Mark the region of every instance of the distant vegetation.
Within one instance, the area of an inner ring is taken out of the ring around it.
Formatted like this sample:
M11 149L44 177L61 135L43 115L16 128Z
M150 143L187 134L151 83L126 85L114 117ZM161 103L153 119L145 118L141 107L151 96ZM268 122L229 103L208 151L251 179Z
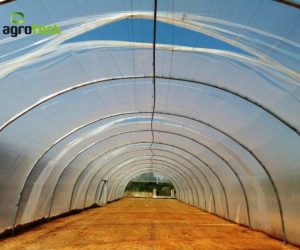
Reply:
M153 173L146 173L148 174L143 174L139 176L134 178L133 180L129 182L125 190L125 192L152 192L153 188L157 190L157 195L160 196L170 196L171 194L171 189L175 189L173 185L169 180L164 177L157 175Z

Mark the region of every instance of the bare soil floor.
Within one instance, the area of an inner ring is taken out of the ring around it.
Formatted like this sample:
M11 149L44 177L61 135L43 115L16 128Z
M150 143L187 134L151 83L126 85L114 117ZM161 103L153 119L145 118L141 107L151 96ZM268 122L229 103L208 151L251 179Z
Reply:
M16 236L0 241L0 249L28 249L32 250L59 249L147 249L178 249L182 250L195 249L210 249L214 250L219 249L256 249L274 250L285 249L299 249L282 243L269 237L263 233L253 231L204 212L198 209L175 200L163 199L126 198L112 203L104 207L87 210L79 214L55 220L45 224L36 227L29 231Z

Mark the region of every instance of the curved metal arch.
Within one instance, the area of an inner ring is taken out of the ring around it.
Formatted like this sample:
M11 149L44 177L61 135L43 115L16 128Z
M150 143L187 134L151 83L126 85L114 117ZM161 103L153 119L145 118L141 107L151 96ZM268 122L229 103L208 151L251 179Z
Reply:
M195 166L195 167L204 177L207 181L209 183L208 179L207 178L202 172L199 168L197 168L194 164L190 162L191 164ZM53 194L51 201L51 206L49 211L49 215L48 215L50 218L52 204L53 202L54 195ZM110 150L104 153L103 155L112 151L116 149L111 149L113 150ZM178 155L176 156L183 158L182 156ZM60 177L64 174L62 173L61 173ZM226 195L225 197L226 201L227 201ZM149 142L143 142L146 143L151 143ZM80 176L76 179L78 180ZM72 202L72 200L70 204L71 206ZM129 144L127 145L131 145L133 144ZM125 147L123 146L125 145L121 146L121 147ZM82 172L83 174L84 169ZM186 157L185 160L187 160ZM173 159L172 159L172 160L176 161ZM211 186L210 183L209 186ZM55 193L55 192L56 191L52 192ZM141 132L143 131L138 131ZM173 151L172 153L174 154ZM73 193L72 196L73 198ZM147 132L149 132L148 130ZM221 184L222 186L222 183ZM228 202L227 203L228 205ZM70 209L71 211L71 208Z
M283 235L283 239L287 239L285 237L285 229L282 208L278 192L274 182L270 174L266 168L254 152L253 152L242 143L224 131L216 127L211 124L204 121L187 116L182 115L178 114L174 114L163 112L156 112L156 114L163 115L178 117L185 118L185 119L194 121L204 125L226 136L236 143L250 154L259 164L264 170L266 173L270 182L273 187L276 197L278 203L281 220ZM42 158L48 152L57 144L61 141L63 140L70 135L83 128L99 121L113 117L129 115L133 114L137 115L138 114L150 114L153 112L132 112L128 113L124 113L106 117L96 120L81 126L73 130L62 137L58 140L39 158L36 163L32 169L36 166L36 165ZM21 191L19 202L22 196L22 192ZM29 174L26 179L27 180L32 170L31 170ZM22 190L23 192L24 188L26 181L25 182ZM17 206L17 211L18 209L18 204Z
M212 153L224 162L225 164L231 171L236 177L240 185L244 195L246 205L248 221L249 225L247 225L251 228L250 210L249 206L249 202L247 193L243 183L238 174L235 170L229 163L226 159L219 154L217 152L206 145L192 138L184 136L181 135L176 133L177 136L181 136L190 140L198 144L199 144L205 148L210 152ZM169 134L169 132L167 132L159 130L154 130L154 132L162 133L166 133Z
M142 156L135 157L130 159L134 161L128 162L124 165L121 168L126 167L137 162L144 161L151 161L151 156L153 155L144 155ZM105 176L109 174L112 174L120 169L116 168L121 165L122 165L122 163L118 163L118 165L113 169L109 169L104 173L104 177ZM91 184L97 175L103 168L101 168L95 173L89 183L86 192L86 196L90 190ZM161 156L162 159L158 160L157 158L156 162L157 161L168 164L173 164L166 160L162 160L165 159L172 160L170 157L163 157ZM186 176L185 173L186 172L179 167L177 165L176 168L177 172L179 172L184 176ZM188 174L187 176L189 180L187 182L190 187L190 183L191 183L195 184L193 178L189 178L191 177ZM181 166L185 169L189 170L189 169L185 167L177 161L173 160L176 164L180 165ZM197 189L196 192L197 198L198 200L199 195ZM192 196L193 204L195 203L194 198ZM191 172L194 177L195 175L195 174L190 171ZM201 182L199 181L201 180L197 179L198 182ZM205 194L203 191L203 195L205 195ZM140 158L144 158L145 159L140 159ZM175 164L172 165L176 166L175 165ZM149 158L150 156L150 160Z
M24 185L21 192L20 197L21 197L24 189L25 183ZM177 80L180 81L178 80L183 81L185 80L177 79L173 79L173 80ZM68 90L68 92L72 90L73 90L77 89L76 88L72 89ZM18 207L20 200L19 198L19 201L17 205L17 207ZM251 224L249 219L248 217L249 224ZM79 88L84 87L82 86L78 87L77 88ZM116 80L121 80L119 79L113 79ZM30 171L29 175L27 177L30 175L31 171ZM51 98L55 98L53 97L55 96L51 97ZM44 100L44 101L48 101L46 100L48 99ZM14 224L15 226L15 222L14 220ZM243 191L244 193L244 188ZM99 83L98 81L97 83ZM85 86L87 86L86 84ZM66 93L65 91L64 93ZM0 130L1 132L1 128ZM167 79L167 78L166 77L166 79ZM122 78L122 80L123 80L123 79ZM171 79L170 78L170 80L171 80ZM94 81L94 83L95 83L95 82ZM91 84L92 84L92 83L91 82ZM89 83L89 85L90 85L90 84ZM62 94L62 93L61 92L61 94ZM29 111L28 110L28 112L29 112ZM227 164L227 163L226 162L226 164ZM35 163L35 165L36 165L36 164ZM27 181L27 178L26 179ZM25 182L26 184L26 181ZM241 182L240 181L240 183L241 183ZM247 204L247 206L248 206L248 205ZM18 208L17 209L18 211ZM248 209L249 209L249 208L248 207ZM16 213L17 213L17 212L16 211ZM16 217L17 217L17 216L16 215Z
M220 185L223 191L223 193L225 197L226 206L228 212L228 199L227 198L225 189L222 183L222 181L219 181ZM200 169L191 162L191 161L184 157L180 155L173 153L175 152L170 152L187 161L197 169L205 176ZM213 174L215 174L208 165L205 165L207 163L205 163L200 159L197 157L193 155L199 161L207 167ZM164 145L168 145L175 148L183 150L183 149L170 144L154 143L157 144ZM116 149L114 148L108 151L103 154L103 155L111 152ZM186 153L191 154L188 151L184 150L185 152ZM100 156L95 158L96 161L97 159L98 158L102 156L102 155ZM124 144L123 146L117 147L117 149L121 147L124 147ZM207 181L209 183L208 179L206 178L205 178ZM126 144L129 145L133 145L131 144ZM228 216L228 219L230 219L229 216ZM151 142L147 142L145 143L149 143ZM85 169L82 170L82 171L83 172ZM214 194L213 190L212 193L213 194ZM95 176L97 174L96 172ZM74 187L76 185L75 183ZM227 211L228 214L229 215L229 211L228 213ZM153 149L156 150L158 149ZM210 183L209 185L211 186ZM139 144L141 144L140 142Z
M38 163L53 147L66 138L77 131L90 125L100 121L114 117L130 115L135 114L152 114L152 112L133 112L129 113L126 113L118 114L111 116L110 116L93 121L80 127L75 129L58 140L41 156L37 161L31 170L26 179L21 192L18 204L20 203L21 198L28 178L35 167ZM156 112L157 114L166 115L184 118L199 122L200 123L205 125L217 131L235 141L231 136L213 126L198 120L184 116L175 114L166 113L160 112ZM248 149L249 148L243 147L246 151L250 153ZM18 212L18 205L17 206L17 210L16 215ZM14 226L16 221L15 219ZM15 216L16 220L17 216Z
M205 174L203 174L201 170L192 163L191 161L180 155L176 154L178 157L183 158L196 168L196 169L200 171L202 175L207 181L209 184L209 182ZM220 184L223 191L225 197L227 210L228 217L229 219L228 205L228 201L225 189L223 185L222 181L219 181ZM197 157L193 156L197 159L209 169L213 174L216 178L216 173L205 163ZM97 157L92 161L87 165L89 165L95 160L96 160L100 157L115 150L115 148L114 148L110 150ZM127 144L120 146L123 147L127 145L133 145L131 144ZM74 186L76 185L77 181L80 177L81 176L79 176ZM150 130L149 130L145 132L150 132ZM117 147L116 149L120 148L121 147ZM83 170L81 174L85 171ZM143 132L141 131L136 131L139 132ZM145 143L149 143L151 142L147 142ZM174 155L174 152L170 152L173 153ZM61 177L63 174L62 172ZM211 187L210 183L209 186ZM154 144L159 144L157 143L156 143ZM186 151L185 151L186 153L188 152ZM77 157L76 155L75 159ZM72 204L72 203L73 202L69 203ZM172 146L174 147L173 144ZM180 149L182 150L181 147ZM59 179L57 182L58 183ZM171 146L170 144L169 146Z
M127 178L127 183L126 183L124 179L123 182L124 183L125 183L123 187L119 187L117 192L122 192L123 194L125 187L126 189L126 186L128 182L129 182L132 177L133 179L134 174L133 173L130 178ZM146 171L147 172L153 170L153 169L154 168L150 167L145 170L141 169L141 171L140 172L142 173ZM207 208L204 210L207 211L209 213L213 214L213 213L207 210ZM180 198L179 199L179 200L183 200L185 203L184 199ZM177 193L178 193L179 195L180 191L179 189ZM140 173L135 173L135 174L139 174ZM149 164L150 166L152 165L150 164ZM201 207L200 209L202 209Z
M194 187L197 187L196 186L192 178L191 179L189 175L186 175L184 171L178 167L176 167L176 172L179 173L179 176L183 177L183 178L187 184L187 186L192 190L196 190L194 189L193 189L191 184L193 184ZM140 162L150 161L149 157L151 157L151 155L145 155L147 156L143 156L132 158L137 160L131 162L127 162L125 165L120 168L121 169L129 167L131 167L131 164L134 164ZM113 175L115 173L120 169L114 168L113 169L109 169L104 173L104 177L105 176L109 174ZM164 166L167 167L169 163L170 165L171 166L173 164L169 162L161 159L162 160L155 160L161 163L159 164ZM90 189L91 183L93 181L90 181L86 190L85 195L85 200ZM196 191L198 198L199 196L197 189ZM194 205L194 198L192 195L192 199ZM143 158L142 157L146 159L142 159L138 160L139 158ZM121 165L123 164L118 164L118 166ZM173 170L175 171L175 167ZM171 167L169 168L172 169Z
M182 198L186 202L192 205L190 201L189 202L190 197L190 193L192 195L194 189L193 189L191 185L186 185L189 183L187 182L185 183L181 182L186 186L185 190L183 189L178 189L179 192L183 193ZM145 164L138 164L134 166L133 165L133 169L127 169L125 173L128 173L128 175L133 171L131 170L140 169L141 166L149 166L149 170L153 170L152 163L147 163ZM161 169L166 168L165 171L167 171L169 173L168 171L173 171L175 170L170 166L159 165L162 163L155 163L154 165L162 167L163 168ZM114 180L110 186L115 189L118 188L114 185L121 177L121 175L119 175L115 178L119 178ZM179 181L181 177L185 179L185 180L182 181L186 181L186 179L187 178L185 178L179 174L178 178ZM195 190L197 187L198 186L194 186ZM115 172L116 175L119 172ZM124 180L120 182L125 182ZM207 207L204 208L207 210Z
M275 183L274 182L274 184L275 184ZM275 191L276 193L276 190Z
M117 190L117 192L119 192L124 188L125 190L126 186L130 180L131 179L136 175L142 173L148 172L152 170L153 169L150 165L150 167L146 167L146 166L141 169L139 169L132 173L130 175L130 172L127 179L127 183L126 184L124 180L123 182L125 183L123 188L122 186L121 188L121 183L119 186ZM177 190L177 194L180 194L180 190ZM166 176L165 172L160 173L164 175ZM180 200L184 200L184 196L183 198L180 198ZM160 172L156 170L155 170L155 172ZM176 190L176 188L174 185L175 189ZM114 186L115 188L117 187L115 186ZM123 190L122 194L124 192Z
M153 132L151 131L157 132L170 134L180 136L195 142L196 143L202 146L211 152L224 162L226 166L230 169L231 172L233 172L237 179L242 189L244 196L246 205L248 221L249 225L247 226L251 227L250 211L248 201L247 194L244 186L241 180L236 172L232 166L221 156L207 146L189 137L176 133L166 131L152 130L139 130L141 131L136 131L126 132L114 135L105 139L92 144L91 146L93 146L105 140L122 134L134 132ZM210 169L217 178L222 187L225 197L227 204L227 216L229 219L228 202L226 192L221 180L212 168L208 166L208 164L204 162L197 157L196 158ZM89 149L89 146L86 150L82 151L66 166L64 170L76 159L78 155ZM60 177L62 176L64 172L60 175ZM60 179L61 178L59 178L58 183Z
M151 163L145 164L144 164L133 166L133 169L128 169L123 173L127 175L126 176L120 175L116 177L115 178L111 183L110 185L111 189L109 192L110 196L112 196L118 192L119 190L123 188L123 185L125 185L125 188L128 183L133 177L135 175L142 170L145 171L144 169L146 168L150 170L151 171L158 172L160 172L156 170L161 170L165 171L164 176L170 178L170 169L173 169L170 167L166 168L165 169L163 165L161 169L159 169L160 165L156 163L156 167L159 167L154 169L152 168ZM185 192L189 192L188 188ZM176 179L179 181L180 181L180 179ZM175 189L176 188L175 186L175 182L174 185ZM181 191L184 189L180 189ZM169 175L169 176L167 175L168 173ZM180 176L181 175L177 176L180 177ZM124 179L119 179L122 178Z
M161 158L161 159L153 159L151 155L142 155L144 156L139 156L132 158L131 157L132 162L127 162L129 163L123 166L122 167L122 168L127 166L128 165L141 161L146 161L148 160L154 162L158 161L161 162L175 165L174 163L170 163L169 161L174 162L183 168L178 167L178 171L183 175L185 175L184 169L185 170L186 169L192 176L196 177L197 184L198 183L200 183L201 190L204 197L204 201L205 208L207 208L206 203L205 192L202 184L201 181L197 175L190 169L178 161L171 158L171 157L156 155L156 157ZM89 191L91 184L101 170L103 170L104 166L108 164L106 164L97 170L97 171L93 176L90 181L87 188L86 194L86 196ZM104 173L104 178L106 178L106 175L111 173L110 172L116 171L120 170L117 167L123 163L118 164L114 169L115 170L109 169ZM197 201L199 204L199 194L197 188L195 188L196 193L197 197ZM211 192L212 195L214 200L215 201L213 191L209 182L208 182ZM195 184L193 178L189 178L192 183ZM201 171L202 170L196 169L202 174L203 178L204 176ZM192 197L193 201L193 205L195 205L194 197ZM215 203L214 201L214 210L216 211ZM163 159L166 159L170 161L162 160ZM140 160L138 160L140 158L145 158ZM204 180L208 181L205 177ZM150 157L149 159L144 157ZM191 175L186 175L189 177ZM169 151L165 151L163 152L167 152ZM74 187L75 189L75 184Z
M169 153L174 155L185 160L186 161L196 169L206 181L209 186L211 190L212 195L214 196L214 194L212 190L211 185L208 179L204 173L193 163L189 160L181 155L178 154L172 151L171 151L164 149L165 150L157 149L152 149L155 151L160 151ZM117 150L120 148L126 148L126 146L135 146L143 144L141 143L136 143L132 144L128 144L120 146L121 147L114 148L104 153L97 157L93 160L86 166L88 166L99 159L99 158L108 153L110 153L115 150ZM127 151L117 156L114 156L114 160L117 158L133 152L136 152L145 150L150 151L150 149L142 149L138 150L134 149L134 151ZM87 167L84 168L81 173L78 177L74 185L74 189L79 179L86 169ZM185 166L180 162L172 158L167 157L169 158L169 159L174 161L181 165L185 168ZM104 166L110 163L113 160L111 160L104 164ZM204 189L201 183L201 187L203 191L204 195L205 195ZM72 200L71 199L70 208L71 209ZM146 143L149 144L151 144L151 142ZM94 177L91 180L92 183ZM73 193L72 191L72 195L73 197ZM96 172L95 175L97 174ZM225 198L226 200L226 195ZM206 200L205 203L206 205Z
M134 176L132 173L131 176L130 174L131 178L131 179L127 178L127 180L128 182L123 185L123 188L120 183L119 187L114 186L114 188L112 185L112 188L117 189L116 192L118 196L119 193L123 194L128 183L130 181ZM140 174L141 172L144 173L148 173L150 171L157 172L156 169L154 171L153 168L152 169L151 164L148 164L151 166L145 170L141 171L140 170L137 174L135 171L135 175ZM176 186L174 185L173 184L174 188L179 195L180 191L181 190L176 189ZM203 209L199 204L198 208ZM206 208L204 210L209 212ZM181 199L180 197L179 201ZM124 183L124 180L123 181Z
M256 154L250 149L244 145L244 144L233 137L226 132L214 126L213 125L202 120L197 119L187 116L180 115L180 116L180 117L188 119L205 125L227 136L244 149L257 161L262 168L266 174L271 184L275 194L278 205L280 216L281 223L282 227L282 234L284 243L287 243L286 233L282 206L278 190L272 177L270 173L266 167ZM158 114L163 114L171 116L179 116L179 115L175 114L171 114L160 112L155 112Z
M88 166L101 157L112 152L121 148L125 148L127 146L142 144L142 143L132 143L128 144L122 145L119 147L113 148L105 152L94 159L82 170L76 181L74 185L73 191L71 196L71 200L69 208L71 210L72 203L73 199L73 193L78 181ZM191 164L204 178L207 182L212 191L212 189L209 181L205 174L195 165L190 161L184 157L176 153L166 150L163 151L168 152L175 155L180 158L182 158ZM108 164L117 158L132 152L133 151L126 151L120 155L113 157L115 158L105 163L104 166ZM184 167L186 167L176 160L169 158L169 159L174 161L180 164ZM55 194L55 190L53 193L53 197ZM145 142L149 144L152 142ZM135 152L138 151L140 150L135 150ZM67 168L69 164L65 167ZM94 177L90 180L92 181ZM203 190L205 189L202 186ZM225 195L225 199L227 198ZM63 174L62 172L61 177ZM58 179L57 184L59 181ZM146 131L149 132L149 131L150 130ZM50 211L49 215L51 213ZM149 150L151 149L146 149ZM153 149L156 150L158 149Z
M223 191L225 195L226 196L226 192L220 179L219 180L219 181L221 184ZM227 207L227 213L229 219L228 203L227 198L227 197L226 197ZM203 146L204 145L194 140L195 142ZM248 208L248 204L246 200L246 205ZM193 140L193 139L187 137L185 137L189 139ZM178 135L184 137L186 136L183 136L179 134L176 135ZM67 165L68 168L68 166L74 159ZM172 134L171 132L167 132L171 134ZM219 157L217 154L218 158L220 158L222 157ZM176 133L172 133L174 134L177 134ZM62 172L61 177L63 174ZM151 130L147 131L150 132L150 131ZM208 166L205 162L204 164L206 164ZM216 175L216 173L213 174ZM244 199L247 200L247 198ZM249 213L250 212L246 213L249 214ZM216 154L215 152L214 154ZM202 162L203 164L203 161ZM52 205L52 202L51 203ZM249 220L248 221L249 223Z
M135 175L143 173L146 173L152 170L152 168L150 167L148 168L137 170L138 171L133 174L133 173L129 176L128 176L127 180L127 184L124 179L123 181L124 185L122 184L124 186L121 186L121 183L118 188L114 185L115 190L116 188L116 196L120 196L120 193L123 194L127 185L129 182L134 176ZM175 188L176 192L180 193L181 192L177 190L174 184L174 190ZM205 209L205 211L209 212L210 213L209 211ZM159 172L155 170L154 172ZM181 200L181 199L182 198L178 199ZM202 209L201 206L200 209Z
M184 157L173 152L166 150L160 150L166 152L167 152L185 160L189 162L204 178L207 182L210 187L211 187L210 183L207 178L202 172L199 168L189 161ZM151 149L143 149L141 150L127 151L124 153L115 157L111 160L105 163L102 167L108 165L109 163L117 158L133 152L135 152L145 150L149 151ZM73 193L79 179L81 175L86 169L86 166L82 171L80 175L78 177L74 185L69 209L71 210L72 203L73 197ZM167 158L175 162L180 165L184 168L191 172L192 175L196 175L194 173L180 162L176 160L169 157L165 157L163 158ZM104 153L97 157L88 164L87 166L91 164L99 158L108 153L112 153L111 152L116 149L114 148ZM94 179L96 175L97 175L99 171L103 169L103 167L96 172L90 181L90 184ZM143 143L137 143L133 144L126 144L130 146L134 146L142 144ZM205 196L204 188L203 187L201 183L202 193ZM118 149L123 147L127 147L123 145L122 146L115 148ZM211 188L212 195L214 195L212 190ZM201 182L197 176L198 181ZM161 157L163 156L159 156L157 157ZM206 205L206 201L205 199L205 203ZM146 143L149 144L151 143Z
M196 179L197 183L199 183L204 199L204 206L206 210L208 208L207 203L206 192L207 194L206 187L205 189L203 184L202 186L202 180L200 180L198 173L204 179L208 186L208 188L213 199L214 210L215 211L211 213L217 214L216 204L215 200L215 193L209 180L206 175L207 174L204 174L200 168L199 168L189 160L183 156L180 155L174 152L169 150L163 149L152 148L153 151L157 151L170 154L175 156L189 163L197 172L191 171L193 170L188 167L187 167L182 163L170 157L165 156L157 155L152 156L150 160L152 163L158 161L163 161L155 158L154 157L169 159L167 160L173 161L177 164L183 167L183 169L187 169ZM198 202L198 206L200 206L199 203L199 198L200 196L198 192L198 189L196 187L197 198ZM225 198L226 209L228 204L228 203L226 195L225 196L223 192L223 194ZM152 145L156 146L156 145L155 141ZM193 205L195 205L195 202L193 202ZM96 172L95 176L95 178L97 174ZM222 183L221 188L223 191L222 187Z
M163 161L157 161L157 163L153 164L154 165L158 166L162 169L165 169L166 173L169 173L168 178L172 172L176 172L176 177L179 183L178 186L178 190L185 191L187 195L188 196L184 198L188 201L191 200L193 203L193 194L196 189L197 189L197 186L194 182L193 184L188 181L190 180L189 176L185 175L181 173L180 168L173 168L171 164L167 162ZM154 169L152 166L152 163L145 163L145 160L140 160L142 161L137 161L132 163L132 164L136 163L136 165L126 164L127 165L123 167L126 168L122 170L126 173L130 172L136 168L137 169L138 169L142 166L151 166L150 169ZM120 176L117 169L111 176L114 176L114 174L120 177ZM180 187L180 183L181 184L185 186L185 189L181 188ZM116 183L117 179L113 179L115 180L111 183ZM137 163L140 162L144 162L144 164L142 163ZM110 185L112 188L112 184ZM193 205L195 205L194 202Z
M196 157L197 159L205 165L206 165L207 169L208 167L212 173L216 176L220 183L223 190L224 196L225 194L225 198L227 205L227 216L229 220L228 203L228 201L225 189L222 183L222 182L215 172L209 167L207 163L204 162L197 157ZM61 177L64 173L67 168L80 154L84 153L85 149L84 151L82 151L66 166L64 170L61 174L57 182L58 183ZM103 141L119 135L128 133L129 132L125 132L123 133L117 134L104 139L92 144L91 146L95 146L94 145ZM151 130L147 130L143 131L142 130L140 131L131 131L134 132L151 132ZM56 189L57 184L55 187L54 194ZM53 197L51 203L51 205L53 201ZM90 148L88 147L86 150L87 150ZM50 211L49 215L51 213L51 209ZM129 143L128 145L130 145ZM170 133L171 135L171 132Z
M193 163L189 160L182 156L172 151L164 149L152 149L155 151L167 152L168 153L176 156L183 159L187 162L192 166L194 167L196 171L200 173L203 178L204 178L208 185L210 190L213 197L214 205L216 208L215 203L215 199L213 190L209 180L208 179L204 173ZM142 150L126 151L127 152L120 154L122 155L115 156L113 160L115 160L117 158L133 152L144 151L144 150L151 151L150 149L140 149ZM106 163L96 172L90 181L89 187L90 186L92 182L99 172L99 171L103 169L103 166L104 166L110 163L112 161L110 161ZM164 156L164 158L166 158L170 160L175 162L180 165L184 168L186 168L187 167L180 162L172 158ZM202 193L205 195L204 187L202 185L200 180L197 174L196 176L194 172L190 171L191 173L197 177L197 178L200 183L202 189ZM102 157L102 155L101 155L97 157L87 165L87 166L98 160L98 158ZM74 185L74 189L77 184L77 182L80 177L78 177ZM86 169L87 168L83 169L81 173L83 173ZM160 155L154 155L158 157L163 157ZM225 201L227 197L225 195ZM226 205L228 205L228 202L226 202ZM205 199L205 203L206 205L206 201ZM189 168L186 169L190 170Z
M57 145L71 135L78 131L91 125L106 119L108 119L121 116L131 115L148 114L152 112L130 112L128 113L121 113L109 116L104 117L90 122L79 127L78 127L64 135L53 143L36 161L26 177L25 181L22 187L17 204L16 205L16 210L13 224L13 228L15 228L16 224L16 220L18 216L19 206L22 197L25 189L25 187L29 179L29 178L35 169L38 164L49 151L50 151Z
M250 98L230 89L218 86L211 83L204 82L182 78L167 77L154 75L154 77L157 79L173 80L177 81L181 81L195 84L199 84L213 88L229 93L242 99L247 102L252 104L258 107L263 110L282 123L299 136L300 136L300 130L296 127L285 120L271 110L266 107L258 102ZM47 98L45 98L38 102L32 105L28 108L22 112L12 118L1 127L0 128L0 132L2 131L12 123L32 110L39 106L48 101L64 94L87 86L108 82L123 80L146 79L153 79L152 75L150 76L145 75L143 76L137 76L119 77L115 77L107 79L100 80L96 80L80 84L61 91L55 94L54 94Z
M111 185L113 191L111 191L112 193L115 192L115 196L120 196L117 194L119 194L123 187L121 187L121 183L119 186L113 185ZM143 170L142 172L145 173L147 173L151 171L154 172L161 174L169 178L166 174L162 173L159 172L158 169L153 170L150 163L148 164L144 164L146 165L150 165L150 166L148 171ZM136 171L138 172L129 172L130 176L130 178L128 174L127 176L129 180L127 181L129 182L135 175L140 174L141 169L140 169ZM174 187L174 189L178 191L178 193L180 193L179 189L176 188L178 188L178 184L174 182L170 179L169 179L172 183ZM97 200L97 193L95 196L95 202L96 200L98 204L101 198L99 197ZM125 189L127 185L129 183L127 183L124 188ZM98 183L98 187L100 186ZM99 190L95 191L98 192ZM124 192L123 190L122 195ZM114 191L115 190L117 191Z
M185 182L184 184L179 177L183 177L179 174L178 173L176 169L175 171L176 175L171 175L171 173L172 172L168 171L164 171L163 175L167 177L171 180L174 185L175 188L178 188L178 190L183 190L187 191L188 189ZM132 167L134 168L138 167L151 165L151 163L147 163L143 164L138 164ZM157 168L155 168L154 172L159 172L163 169ZM111 187L115 189L117 189L117 187L116 186L111 184ZM158 167L160 167L160 165L158 164L155 165ZM133 169L128 169L125 171L129 171ZM149 169L153 170L152 166L151 168L150 166ZM168 167L169 170L172 168L170 167ZM185 187L180 186L183 184ZM98 199L94 199L95 202ZM116 180L117 179L114 179L114 183ZM95 198L97 198L96 196L95 194ZM129 172L132 173L134 172ZM138 170L140 170L139 168ZM86 207L85 205L84 207Z

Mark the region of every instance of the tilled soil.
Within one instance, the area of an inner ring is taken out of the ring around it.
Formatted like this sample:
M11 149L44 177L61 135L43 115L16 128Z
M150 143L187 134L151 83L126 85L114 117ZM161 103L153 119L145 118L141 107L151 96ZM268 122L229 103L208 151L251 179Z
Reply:
M32 250L59 249L136 249L178 249L182 250L195 249L213 250L222 249L272 250L287 249L300 249L289 245L285 245L281 242L271 238L263 233L257 232L232 223L188 205L176 200L164 199L155 199L127 198L111 203L104 207L87 210L75 215L58 219L36 227L31 230L10 238L0 241L0 249L28 249Z

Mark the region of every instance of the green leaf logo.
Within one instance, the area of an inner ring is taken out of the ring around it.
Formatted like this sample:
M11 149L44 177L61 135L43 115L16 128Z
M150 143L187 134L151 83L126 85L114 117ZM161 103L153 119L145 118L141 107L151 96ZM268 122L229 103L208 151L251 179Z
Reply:
M24 14L21 12L12 12L10 16L10 21L12 24L19 25L23 24L25 20L24 19Z

